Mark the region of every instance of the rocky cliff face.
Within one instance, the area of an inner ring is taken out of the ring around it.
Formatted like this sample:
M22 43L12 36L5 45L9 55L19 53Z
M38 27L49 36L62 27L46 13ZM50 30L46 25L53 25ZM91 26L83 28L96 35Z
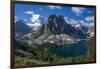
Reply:
M65 21L63 16L50 15L48 18L48 19L47 23L44 24L38 32L38 33L41 32L43 32L41 33L45 35L56 34L66 34L71 36L75 38L86 38L87 37L87 33L86 35L85 30L81 29L77 29L71 25L66 22ZM82 25L82 27L83 27L83 26ZM85 28L84 27L84 29L85 29Z

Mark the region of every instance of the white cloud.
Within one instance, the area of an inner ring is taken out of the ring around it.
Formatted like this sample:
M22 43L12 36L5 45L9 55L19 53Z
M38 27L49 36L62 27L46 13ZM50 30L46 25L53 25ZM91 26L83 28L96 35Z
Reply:
M23 13L28 14L34 14L34 12L32 11L26 11Z
M31 22L34 22L38 20L40 16L39 14L33 14L31 20Z
M94 22L94 16L89 16L85 18L86 21L90 21Z
M31 22L33 23L39 19L40 15L38 14L36 14L32 11L27 11L23 13L27 14L31 14L32 18L31 16ZM24 19L24 21L27 21L27 19ZM41 9L40 7L39 9Z
M40 23L36 23L32 24L33 23L27 23L28 26L32 28L33 28L34 32L35 31L42 25Z
M72 7L72 11L75 13L76 13L77 16L83 15L81 14L84 12L85 8L79 7Z
M28 26L32 28L33 28L34 32L35 31L41 26L42 26L40 22L38 21L39 22L31 23L27 23Z
M26 23L29 27L33 28L34 26L34 24L32 23Z
M18 22L18 17L16 16L15 16L14 20L15 24L17 20Z
M58 6L48 5L49 8L53 10L56 9L61 9L61 6Z
M31 11L24 12L27 14L31 14L30 23L27 23L28 26L33 28L34 31L38 29L41 25L41 21L39 20L40 16L40 14L35 14L35 13ZM24 21L27 21L27 19L24 19ZM41 10L42 10L42 8L38 8Z

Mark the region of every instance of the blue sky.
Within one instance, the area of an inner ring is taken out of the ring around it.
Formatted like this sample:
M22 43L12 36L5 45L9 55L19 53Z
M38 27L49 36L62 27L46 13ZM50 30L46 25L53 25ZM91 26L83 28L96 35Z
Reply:
M47 17L51 14L62 15L65 17L68 17L72 19L80 20L88 23L90 22L93 23L94 21L94 8L88 8L82 7L78 7L64 6L60 6L46 5L40 5L26 4L15 4L15 20L23 19L25 21L30 23L35 21L34 20L41 16L44 20L48 18Z

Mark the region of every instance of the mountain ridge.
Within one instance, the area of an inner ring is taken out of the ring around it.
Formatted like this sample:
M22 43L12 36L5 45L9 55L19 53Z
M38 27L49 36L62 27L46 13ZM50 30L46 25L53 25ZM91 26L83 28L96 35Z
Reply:
M65 38L66 42L69 41L72 43L74 42L74 39L84 39L88 37L88 34L85 32L87 32L87 28L83 26L82 25L83 28L82 29L78 29L69 24L65 21L63 16L50 15L48 18L47 23L46 23L42 26L41 27L36 33L36 38L34 40L35 43L41 44L45 42L48 42L55 43L55 40L58 44L59 40L61 40L59 41L63 40L63 37L60 37L60 35L65 36L67 36ZM58 37L62 38L60 39L56 38L56 34ZM49 37L51 36L53 36L50 40Z

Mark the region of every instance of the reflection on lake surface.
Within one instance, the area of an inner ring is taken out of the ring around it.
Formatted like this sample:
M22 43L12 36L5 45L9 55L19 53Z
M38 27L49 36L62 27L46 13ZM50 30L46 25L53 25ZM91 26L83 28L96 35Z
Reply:
M56 48L52 49L52 52L59 56L64 57L74 57L84 55L86 55L88 51L88 46L86 41L81 41L77 43L67 44L62 44L57 46Z

